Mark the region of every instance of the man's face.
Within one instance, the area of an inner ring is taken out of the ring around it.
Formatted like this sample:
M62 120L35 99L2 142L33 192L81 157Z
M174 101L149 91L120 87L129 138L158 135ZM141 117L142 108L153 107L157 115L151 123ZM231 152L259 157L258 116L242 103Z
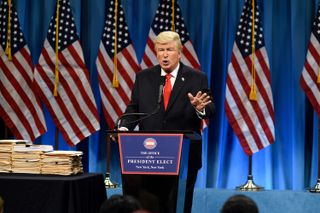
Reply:
M164 43L157 43L156 47L157 59L162 69L169 73L177 66L180 60L181 56L180 50L179 52L175 41L170 41L172 42Z

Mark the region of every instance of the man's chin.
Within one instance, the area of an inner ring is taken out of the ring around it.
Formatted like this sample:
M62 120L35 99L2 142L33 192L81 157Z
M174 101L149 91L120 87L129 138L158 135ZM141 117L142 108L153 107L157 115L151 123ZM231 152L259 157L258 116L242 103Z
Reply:
M162 69L167 72L170 72L171 70L171 69L170 65L161 65Z

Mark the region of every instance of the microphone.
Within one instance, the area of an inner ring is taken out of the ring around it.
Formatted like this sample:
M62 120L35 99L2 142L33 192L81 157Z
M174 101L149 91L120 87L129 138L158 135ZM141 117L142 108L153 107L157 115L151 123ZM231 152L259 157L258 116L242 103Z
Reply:
M123 118L133 116L145 116L138 119L131 121L127 123L126 124L126 125L130 125L141 121L146 119L157 113L160 110L162 98L163 93L163 89L166 82L166 80L165 76L161 76L160 79L160 84L159 89L157 102L157 106L155 110L153 112L149 113L126 113L119 117L116 121L116 125L114 129L119 129L120 125L121 122Z
M166 81L166 77L165 76L161 76L160 79L160 83L158 96L158 100L157 102L159 108L160 106L160 104L162 99L163 89L165 85Z
M146 116L149 114L147 113L125 113L123 114L116 120L114 129L119 129L121 121L122 121L122 119L127 117L134 116ZM135 121L133 122L126 123L129 124L127 125L137 122Z

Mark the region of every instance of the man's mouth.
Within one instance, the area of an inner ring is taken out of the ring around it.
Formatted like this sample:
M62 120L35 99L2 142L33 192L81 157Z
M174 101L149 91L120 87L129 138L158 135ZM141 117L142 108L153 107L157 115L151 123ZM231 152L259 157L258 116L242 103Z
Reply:
M163 65L167 66L168 64L169 66L169 61L168 60L164 60L162 61Z

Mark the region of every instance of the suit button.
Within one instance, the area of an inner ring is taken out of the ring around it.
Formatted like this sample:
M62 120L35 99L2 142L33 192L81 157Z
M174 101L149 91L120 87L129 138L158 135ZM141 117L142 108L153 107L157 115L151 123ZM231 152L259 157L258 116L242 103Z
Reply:
M162 120L164 121L161 123L166 124L166 120Z

